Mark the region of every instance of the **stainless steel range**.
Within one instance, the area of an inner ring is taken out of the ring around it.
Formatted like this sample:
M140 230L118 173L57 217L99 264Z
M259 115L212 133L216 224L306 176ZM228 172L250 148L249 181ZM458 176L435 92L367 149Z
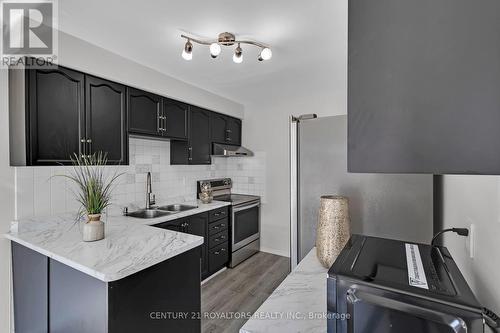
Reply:
M234 267L246 259L258 252L260 248L260 196L237 194L231 193L232 181L230 178L221 178L223 179L202 180L198 182L198 193L199 195L202 184L209 183L213 192L214 200L231 202L231 228L230 233L231 237L232 253L230 261L230 267Z

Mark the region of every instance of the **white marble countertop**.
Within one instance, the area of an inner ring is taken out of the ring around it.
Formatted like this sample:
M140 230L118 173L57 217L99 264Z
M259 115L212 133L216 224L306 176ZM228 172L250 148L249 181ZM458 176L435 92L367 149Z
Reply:
M229 205L230 203L215 201L209 204L203 204L199 201L185 204L197 205L198 208L162 217L151 219L141 219L123 216L104 217L105 225L105 239L94 242L82 242L81 224L75 223L75 216L70 214L53 217L39 217L21 220L14 223L10 232L4 235L6 238L105 282L118 280L180 254L203 244L203 237L152 227L151 225L192 215Z
M316 248L313 248L294 270L267 299L254 314L244 325L240 330L240 333L262 333L266 332L281 333L305 332L312 333L323 333L327 331L327 323L326 319L327 307L327 269L321 265L316 256Z

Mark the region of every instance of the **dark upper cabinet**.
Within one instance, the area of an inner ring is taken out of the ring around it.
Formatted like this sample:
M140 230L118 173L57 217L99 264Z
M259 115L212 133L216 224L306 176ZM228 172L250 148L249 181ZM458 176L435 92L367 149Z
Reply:
M226 133L226 142L229 144L237 145L241 145L241 132L242 124L241 120L236 118L230 117L228 117Z
M85 79L86 103L86 130L87 152L89 154L101 151L107 153L108 162L115 164L126 164L128 160L128 137L126 129L126 86L91 76L86 75Z
M163 98L163 130L163 135L170 138L179 139L183 139L187 140L188 136L188 114L189 108L187 104L167 98Z
M211 149L210 112L199 107L191 106L189 111L188 122L188 141L179 141L175 140L171 142L171 164L211 164Z
M26 69L27 91L27 160L26 165L46 165L69 164L75 153L80 156L99 151L107 152L109 164L128 164L128 139L126 129L126 90L124 86L75 71L60 66L52 69Z
M211 115L210 119L211 125L211 133L212 141L217 143L221 143L225 144L226 142L226 137L227 131L226 133L227 125L227 117L224 115L218 113L213 112Z
M211 157L210 112L206 110L192 106L189 119L189 155L188 159L191 164L211 164Z
M163 104L162 97L148 92L132 88L127 88L127 100L129 120L129 132L143 135L162 136L163 110Z
M211 137L213 142L218 143L236 145L241 145L241 120L236 118L213 112L211 114Z
M27 165L53 165L59 163L67 164L71 162L70 158L74 154L80 155L85 154L85 145L81 140L85 138L84 95L84 74L60 67L56 69L30 69L26 71L27 89L27 141L28 145L27 154Z

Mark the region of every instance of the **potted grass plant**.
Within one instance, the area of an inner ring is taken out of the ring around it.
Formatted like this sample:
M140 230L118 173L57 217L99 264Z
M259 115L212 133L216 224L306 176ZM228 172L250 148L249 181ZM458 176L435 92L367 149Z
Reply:
M87 218L83 226L83 240L88 242L100 240L104 238L104 224L101 220L101 215L106 208L111 204L111 192L116 181L122 174L116 172L110 176L106 176L104 167L107 163L107 153L97 152L87 156L79 156L75 154L71 159L73 166L72 172L68 175L63 175L75 183L78 186L74 193L77 201L82 205L79 211L79 220L81 220L86 216Z

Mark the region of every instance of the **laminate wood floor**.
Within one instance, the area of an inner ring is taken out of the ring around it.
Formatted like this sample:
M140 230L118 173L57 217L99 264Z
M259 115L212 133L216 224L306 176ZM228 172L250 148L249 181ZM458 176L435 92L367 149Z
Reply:
M237 333L248 318L228 318L234 313L254 313L258 308L279 285L289 273L289 258L263 252L259 253L232 269L228 268L223 272L206 282L202 287L202 297L201 302L202 314L202 333Z

